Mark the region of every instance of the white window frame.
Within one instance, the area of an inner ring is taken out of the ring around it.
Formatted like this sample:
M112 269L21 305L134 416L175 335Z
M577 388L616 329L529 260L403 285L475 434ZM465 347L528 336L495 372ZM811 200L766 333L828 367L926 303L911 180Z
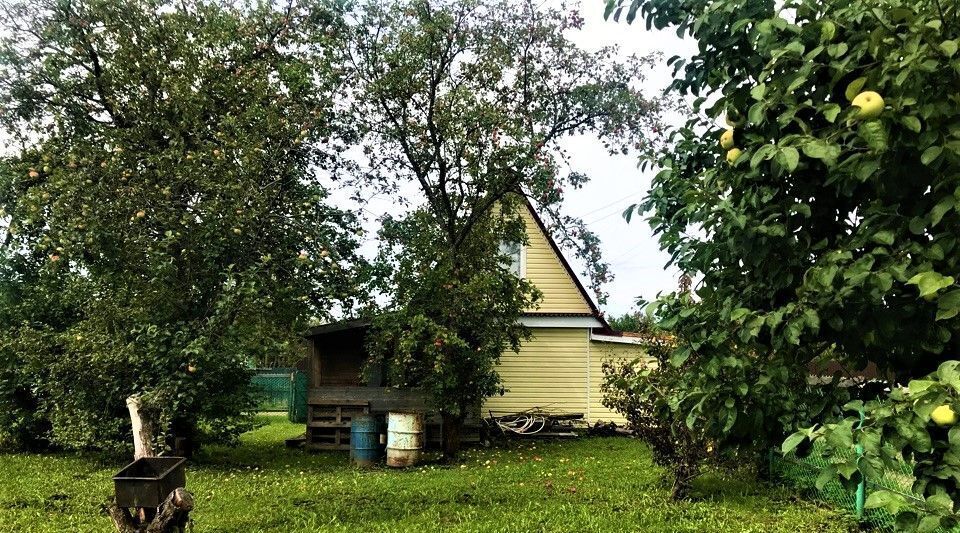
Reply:
M522 279L526 277L526 270L527 248L524 244L520 243L515 243L519 246L518 255L518 269L517 273L518 277ZM501 244L500 251L504 253L505 244ZM508 265L512 270L513 261L511 261Z
M519 261L519 277L522 279L526 278L527 247L522 243L520 244Z

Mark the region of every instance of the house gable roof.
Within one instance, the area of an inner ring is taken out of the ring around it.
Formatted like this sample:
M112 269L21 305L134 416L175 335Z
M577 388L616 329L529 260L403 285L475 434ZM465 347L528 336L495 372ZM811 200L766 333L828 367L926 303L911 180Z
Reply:
M603 324L604 329L611 329L598 307L577 276L529 199L524 195L524 201L528 212L554 257L558 262L569 282L582 299L584 304L583 310L587 312ZM524 314L530 315L545 316L555 315L562 316L569 316L573 314L588 314L574 309L568 309L556 311L545 309L536 309ZM545 300L551 295L542 288ZM536 286L537 281L534 277L529 277Z
M556 317L560 318L579 317L594 317L602 326L593 330L597 333L616 334L609 325L590 295L577 276L529 199L524 195L524 201L529 218L533 221L546 248L541 255L543 259L555 260L557 269L562 271L562 290L567 298L571 295L576 295L578 304L565 308L549 305L527 311L523 316L532 317ZM347 330L370 328L372 321L368 319L342 321L314 326L304 334L308 337L322 336ZM539 287L537 276L527 277L543 291L545 300L557 294L546 287ZM528 236L532 229L528 227ZM537 238L537 245L541 242Z

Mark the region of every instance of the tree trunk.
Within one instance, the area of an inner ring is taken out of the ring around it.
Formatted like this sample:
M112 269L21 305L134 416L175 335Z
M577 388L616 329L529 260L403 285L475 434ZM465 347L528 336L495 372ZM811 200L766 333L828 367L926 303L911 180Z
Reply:
M135 395L127 398L126 403L129 413L132 425L134 446L134 460L138 459L142 457L152 457L155 455L153 450L154 432L153 424L149 417L145 415L140 395Z
M671 493L671 498L676 501L689 499L693 480L699 475L700 471L699 465L694 461L687 461L681 460L681 463L674 466L673 470L674 474L674 481Z
M183 488L178 488L169 494L159 508L155 516L148 522L138 520L133 517L127 509L118 507L115 503L107 509L118 533L184 533L189 519L189 512L194 508L193 496Z
M460 451L461 439L461 431L463 423L463 417L446 413L442 413L442 448L444 457L448 459L453 459L457 457Z
M181 487L171 492L158 508L137 508L133 514L126 508L120 508L115 502L109 506L108 512L118 533L184 533L189 519L189 513L193 508L193 495ZM134 460L155 456L153 445L155 424L150 415L149 409L145 409L139 395L127 397L126 402L131 421L134 444Z

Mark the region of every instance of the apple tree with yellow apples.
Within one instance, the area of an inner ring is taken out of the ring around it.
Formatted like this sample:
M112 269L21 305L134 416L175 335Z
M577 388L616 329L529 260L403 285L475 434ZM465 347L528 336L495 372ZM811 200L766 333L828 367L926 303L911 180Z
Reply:
M956 409L957 392L941 371L960 351L960 212L960 13L956 2L881 0L872 2L723 0L608 0L607 17L645 22L647 28L670 29L699 44L693 57L671 57L675 75L669 90L691 102L689 122L671 132L673 147L643 165L658 170L648 197L624 215L645 215L672 263L695 278L692 294L670 294L656 304L655 316L685 339L672 354L673 364L694 365L663 393L661 416L680 419L729 447L761 449L813 424L838 424L848 435L825 440L845 446L874 437L867 454L960 453L960 442L931 421L932 405L918 413L905 408L882 416L871 411L883 402L910 404L912 379L938 384L928 393ZM941 503L960 500L960 468L941 463L938 471L920 462L915 470L921 495ZM888 398L882 388L840 386L855 383L869 365L869 374L887 379L895 392ZM851 398L867 406L863 430L851 431L860 418L841 408ZM848 483L862 473L848 463L832 472ZM904 527L919 526L922 513L903 513Z
M960 429L957 412L960 408L960 361L950 360L942 362L937 370L874 398L853 400L842 407L851 416L835 418L814 426L800 429L785 439L780 449L785 453L807 453L814 443L819 443L824 453L826 464L821 473L818 484L837 478L858 480L862 476L868 479L880 480L886 472L901 472L903 463L911 465L915 479L911 488L916 497L906 497L903 492L872 487L865 502L868 509L882 509L897 517L897 528L903 530L935 531L938 527L948 531L960 524L956 511L958 497L957 482L958 470L957 449L960 444ZM862 456L850 452L862 449Z

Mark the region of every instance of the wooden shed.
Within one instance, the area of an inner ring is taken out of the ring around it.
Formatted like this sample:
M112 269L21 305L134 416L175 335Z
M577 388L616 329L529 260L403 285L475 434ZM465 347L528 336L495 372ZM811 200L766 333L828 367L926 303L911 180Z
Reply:
M368 320L351 320L313 327L306 335L310 351L309 386L307 401L307 435L306 446L311 449L349 449L350 423L354 415L361 414L385 415L390 411L416 411L426 414L426 438L428 445L439 445L442 427L440 416L430 406L427 395L416 389L392 387L385 383L381 371L364 369L367 358L365 340L372 323ZM479 420L475 418L466 422L462 438L466 442L479 440Z

